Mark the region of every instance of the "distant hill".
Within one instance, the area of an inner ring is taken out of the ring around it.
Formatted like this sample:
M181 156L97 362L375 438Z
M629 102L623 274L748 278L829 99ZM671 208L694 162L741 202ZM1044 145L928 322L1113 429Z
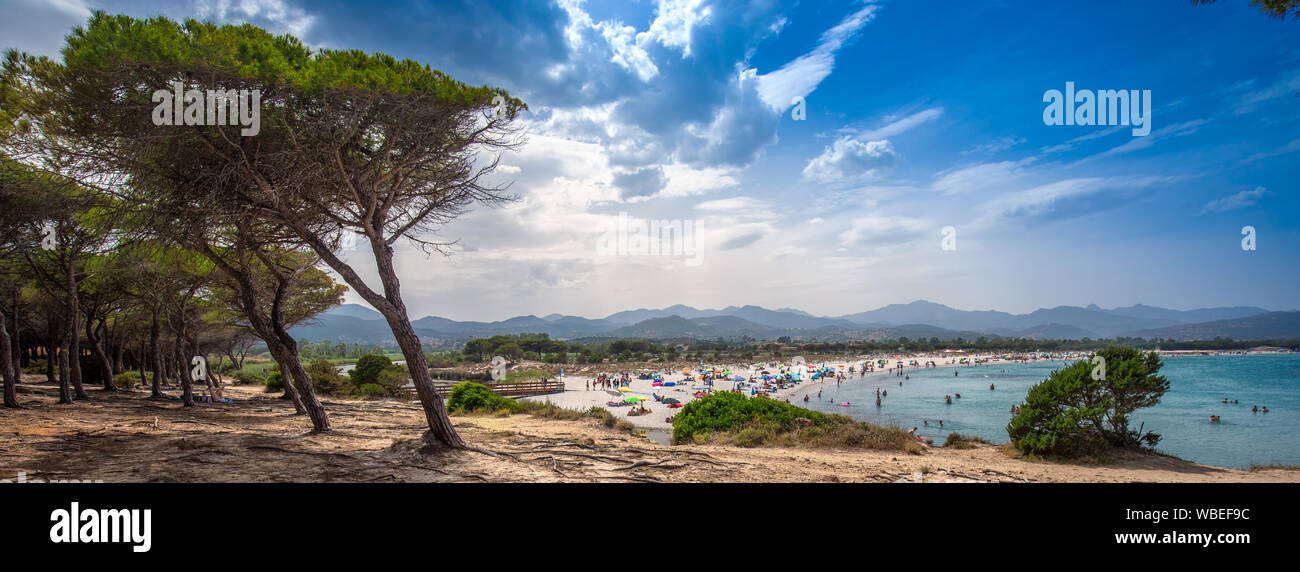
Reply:
M606 338L699 339L752 337L758 339L773 339L783 336L806 340L829 341L895 339L901 336L916 339L974 339L980 336L1040 339L1069 339L1113 337L1119 335L1184 339L1211 339L1216 336L1267 339L1286 336L1285 320L1275 323L1263 317L1285 313L1247 306L1176 310L1144 305L1105 309L1098 306L1060 306L1018 315L994 310L961 310L921 299L907 304L893 304L868 311L836 317L817 316L792 308L773 310L751 305L731 306L720 309L699 309L679 304L660 309L643 308L618 312L600 319L557 314L517 316L496 322L458 321L430 315L411 322L418 336L447 343L502 334L543 333L558 339ZM393 338L382 315L362 305L344 304L326 311L311 322L291 329L291 334L299 338L369 344L393 342Z
M1235 318L1130 332L1127 336L1154 339L1172 339L1180 341L1195 340L1208 340L1222 337L1243 340L1289 340L1300 339L1300 310L1289 312L1273 312L1240 318Z

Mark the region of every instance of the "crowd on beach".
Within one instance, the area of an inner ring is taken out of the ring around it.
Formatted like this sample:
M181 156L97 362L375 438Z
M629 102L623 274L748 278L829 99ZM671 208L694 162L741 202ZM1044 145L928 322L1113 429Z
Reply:
M837 385L874 375L895 375L900 386L911 379L907 369L953 367L955 376L961 367L989 365L995 363L1024 363L1033 361L1082 359L1086 355L1079 353L1051 353L976 355L955 351L942 354L875 354L807 363L798 357L786 362L741 363L710 365L703 363L653 368L632 368L602 372L592 377L570 376L568 394L539 397L572 408L603 407L622 416L635 417L634 424L650 429L669 428L674 416L650 415L649 404L672 410L715 392L737 392L751 397L764 396L790 403L797 398L804 404L810 403L814 394L822 400L822 387L833 382ZM888 389L878 389L876 399L879 407L888 396ZM924 426L943 426L941 420L920 420ZM832 404L849 407L854 404L847 402L836 403ZM953 394L948 400L961 398ZM574 382L583 384L574 389Z

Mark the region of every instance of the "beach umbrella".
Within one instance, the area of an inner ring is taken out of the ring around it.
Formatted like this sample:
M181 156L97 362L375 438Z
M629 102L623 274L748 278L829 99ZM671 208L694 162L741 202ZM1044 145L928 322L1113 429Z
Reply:
M661 401L665 404L676 404L681 402L678 399L669 397L670 398L666 398Z
M620 387L618 390L618 391L623 392L628 392L632 391L630 388L626 387Z

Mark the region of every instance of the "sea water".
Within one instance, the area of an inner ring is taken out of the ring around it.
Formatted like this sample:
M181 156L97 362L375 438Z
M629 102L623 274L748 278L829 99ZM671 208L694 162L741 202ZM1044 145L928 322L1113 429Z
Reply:
M1170 382L1170 389L1155 406L1136 411L1130 426L1162 435L1157 450L1198 463L1244 469L1253 465L1300 464L1300 353L1210 356L1164 356L1161 372ZM858 420L910 429L917 426L917 434L941 445L951 431L979 437L995 443L1009 442L1006 427L1011 417L1011 406L1022 403L1028 390L1067 362L1042 360L1023 364L999 362L970 366L942 365L936 368L904 368L905 377L889 374L847 378L840 386L833 383L793 394L791 402L824 412L847 414ZM889 392L876 407L876 388ZM1251 413L1254 405L1269 408L1269 413ZM1220 415L1221 423L1210 423L1210 415ZM953 395L952 405L945 404L944 395ZM806 404L801 399L806 393L810 399ZM1238 404L1222 404L1225 398Z

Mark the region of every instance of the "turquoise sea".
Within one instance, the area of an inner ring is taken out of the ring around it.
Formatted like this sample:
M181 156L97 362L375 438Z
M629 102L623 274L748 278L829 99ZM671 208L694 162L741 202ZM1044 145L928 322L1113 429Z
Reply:
M1136 412L1133 423L1163 435L1158 450L1199 463L1236 468L1273 464L1300 465L1300 354L1278 354L1207 356L1166 356L1161 372L1170 382L1171 388L1156 406ZM1063 365L1062 361L1041 361L1023 364L995 363L972 366L903 369L908 379L890 374L850 378L841 385L824 385L819 400L813 387L808 404L801 403L804 392L796 393L791 402L825 412L846 414L860 420L906 428L918 427L918 434L941 443L951 431L978 436L996 443L1008 442L1006 430L1012 404L1021 403L1029 388ZM875 404L875 389L888 390L879 409ZM1253 405L1267 406L1270 413L1251 413ZM1210 423L1210 415L1221 415L1221 423ZM944 395L954 395L953 405L945 404ZM1238 400L1238 404L1223 404L1224 399ZM835 404L849 402L849 408Z

